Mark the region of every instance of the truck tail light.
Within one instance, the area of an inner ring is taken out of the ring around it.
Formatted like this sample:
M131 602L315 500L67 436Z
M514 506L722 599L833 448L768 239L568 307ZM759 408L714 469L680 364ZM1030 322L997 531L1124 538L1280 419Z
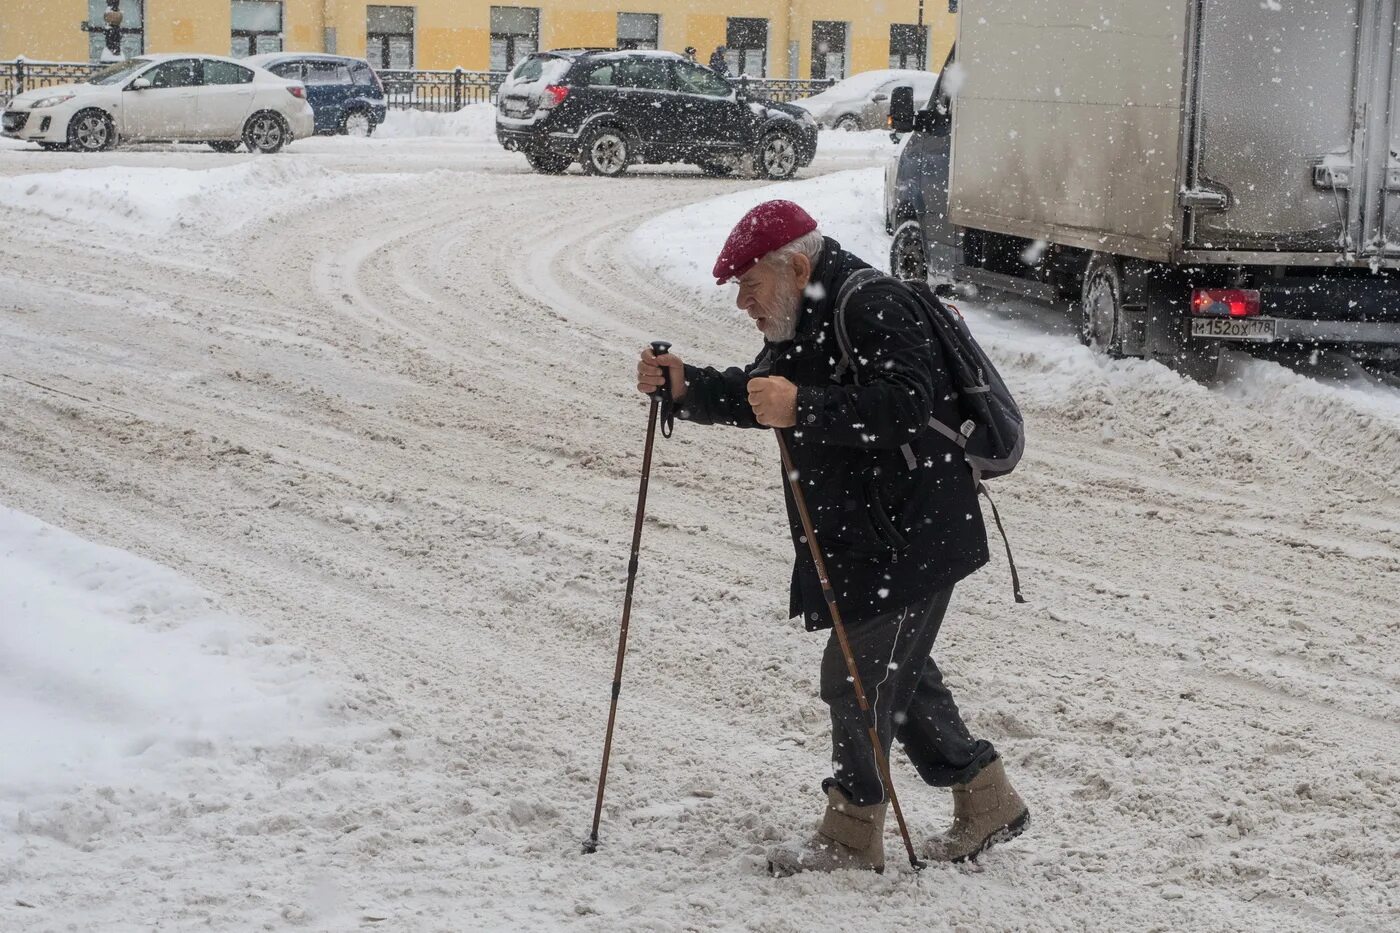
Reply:
M299 99L306 100L306 95L305 88L300 85L291 85L287 87L288 92L293 96Z
M1261 298L1259 290L1243 289L1197 289L1192 291L1191 314L1197 316L1243 318L1261 314Z
M545 95L539 105L541 109L549 109L557 106L565 100L569 93L569 87L558 85L550 85L545 87Z

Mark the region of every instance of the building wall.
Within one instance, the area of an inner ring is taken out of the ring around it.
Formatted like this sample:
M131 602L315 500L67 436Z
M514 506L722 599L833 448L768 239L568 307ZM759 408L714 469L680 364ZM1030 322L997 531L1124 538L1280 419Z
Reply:
M890 23L915 23L917 0L738 0L513 0L540 8L540 48L615 45L618 11L660 14L660 47L677 51L695 45L703 62L725 38L728 16L768 19L769 30L768 77L811 76L811 24L816 19L848 23L849 55L848 73L887 67ZM409 0L400 4L415 8L414 65L422 69L485 69L490 60L490 0ZM79 27L87 19L88 0L0 1L0 60L18 57L79 62L88 58L88 36ZM230 51L230 5L228 0L145 0L145 48L147 52L196 51L226 54ZM363 56L366 42L367 0L284 0L284 47L289 50L324 50L329 29L333 31L336 52ZM955 17L940 0L926 0L925 19L931 34L928 67L939 68L953 39Z

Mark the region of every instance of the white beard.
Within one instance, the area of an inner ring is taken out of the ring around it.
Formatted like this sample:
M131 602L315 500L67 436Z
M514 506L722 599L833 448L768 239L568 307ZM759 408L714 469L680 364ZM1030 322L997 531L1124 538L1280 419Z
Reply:
M794 291L780 299L782 306L777 309L769 327L764 330L764 335L770 342L780 343L792 340L796 336L801 309L801 292Z

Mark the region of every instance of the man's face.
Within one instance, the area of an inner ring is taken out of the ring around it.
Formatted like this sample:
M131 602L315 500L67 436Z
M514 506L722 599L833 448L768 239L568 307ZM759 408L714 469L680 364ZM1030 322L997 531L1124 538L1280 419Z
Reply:
M788 261L773 261L765 259L756 264L739 278L739 290L736 302L738 308L748 314L767 340L775 343L793 339L796 333L801 304L802 288L798 271Z

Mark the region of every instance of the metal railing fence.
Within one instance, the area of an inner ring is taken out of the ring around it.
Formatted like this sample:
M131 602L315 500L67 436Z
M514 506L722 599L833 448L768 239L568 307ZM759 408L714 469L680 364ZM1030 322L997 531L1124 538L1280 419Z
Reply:
M8 102L12 97L29 90L57 85L81 82L105 66L101 64L64 62L41 62L20 60L0 62L0 106Z
M386 70L378 72L385 86L388 105L396 109L414 109L439 112L452 112L470 104L494 102L496 94L508 73L500 71L473 71L459 68L451 70ZM82 81L105 66L99 63L39 62L21 60L0 61L0 107L16 95L37 88ZM748 80L749 92L757 97L786 102L812 95L828 88L835 83L833 79L815 79L811 80L754 78Z

